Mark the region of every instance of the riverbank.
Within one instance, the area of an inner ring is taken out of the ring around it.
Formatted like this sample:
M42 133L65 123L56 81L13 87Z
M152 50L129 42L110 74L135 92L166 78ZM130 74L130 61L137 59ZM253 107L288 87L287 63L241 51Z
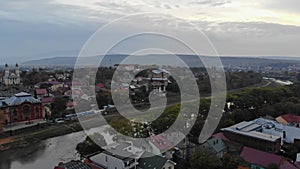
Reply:
M32 132L33 133L26 133L26 135L18 135L0 139L0 151L5 151L10 149L27 147L28 146L35 144L43 140L68 134L76 132L81 131L83 130L79 122L69 122L71 123L60 125L52 125L45 129Z

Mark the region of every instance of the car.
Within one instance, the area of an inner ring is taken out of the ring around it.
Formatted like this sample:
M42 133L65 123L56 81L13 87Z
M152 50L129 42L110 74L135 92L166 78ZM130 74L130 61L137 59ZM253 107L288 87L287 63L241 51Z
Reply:
M55 121L55 123L60 124L64 123L65 122L63 118L56 118Z

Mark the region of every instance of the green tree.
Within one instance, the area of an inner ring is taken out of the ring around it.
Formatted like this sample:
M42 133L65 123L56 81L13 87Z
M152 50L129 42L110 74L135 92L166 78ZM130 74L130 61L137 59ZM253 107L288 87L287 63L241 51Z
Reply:
M194 169L217 169L221 167L222 165L222 164L219 158L214 154L207 151L201 150L197 150L192 156L190 160L191 168Z
M82 156L84 156L98 152L101 152L102 150L101 146L102 147L106 145L106 143L104 137L100 134L98 133L96 133L90 136L87 136L85 140L82 142L78 144L77 143L76 149L78 153Z
M235 169L239 167L237 166L248 166L248 163L242 158L238 156L233 156L229 154L225 154L222 160L222 163L223 169Z
M62 117L63 113L66 109L66 106L67 100L62 97L56 97L51 105L51 110L53 118L54 117Z
M300 72L298 72L296 76L297 81L300 81Z

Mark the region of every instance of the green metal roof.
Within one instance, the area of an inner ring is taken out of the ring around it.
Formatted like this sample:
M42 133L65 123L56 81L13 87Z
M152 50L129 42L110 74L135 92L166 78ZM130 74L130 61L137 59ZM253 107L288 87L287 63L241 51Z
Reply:
M163 157L156 155L150 154L152 153L145 152L144 155L146 156L145 158L141 157L138 161L139 165L138 163L138 168L145 169L159 169L163 168L163 167L167 161L167 159Z
M221 140L223 139L217 138L212 138L208 140L207 141L207 142L217 153L222 151L223 150L227 148L227 145Z

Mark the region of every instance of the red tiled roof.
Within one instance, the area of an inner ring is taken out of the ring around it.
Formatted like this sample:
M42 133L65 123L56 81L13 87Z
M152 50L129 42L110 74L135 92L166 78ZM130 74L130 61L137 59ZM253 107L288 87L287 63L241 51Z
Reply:
M300 116L295 115L291 114L288 114L280 116L289 123L295 122L296 123L300 123Z
M36 91L35 91L37 95L43 95L48 93L46 89L36 89Z
M100 84L95 85L100 88L104 88L104 84L102 83L98 83Z
M151 136L150 139L153 144L161 151L166 151L172 148L173 148L173 146L167 138L160 134L159 135Z
M252 164L255 164L263 167L267 167L269 164L273 163L278 165L279 167L280 165L280 169L298 169L294 165L285 159L281 156L274 154L262 151L247 147L243 147L243 149L240 155L243 159Z
M280 169L298 169L298 167L287 161L285 161L280 167Z
M41 99L42 103L51 103L55 100L51 97L42 97Z
M72 86L83 86L87 84L83 82L77 82L73 81L75 82L71 81L73 82L66 82L67 85Z
M214 137L219 138L225 141L229 141L229 139L221 132L219 133L217 133L211 136Z
M75 102L68 102L66 106L68 107L72 107L77 105L77 103Z

